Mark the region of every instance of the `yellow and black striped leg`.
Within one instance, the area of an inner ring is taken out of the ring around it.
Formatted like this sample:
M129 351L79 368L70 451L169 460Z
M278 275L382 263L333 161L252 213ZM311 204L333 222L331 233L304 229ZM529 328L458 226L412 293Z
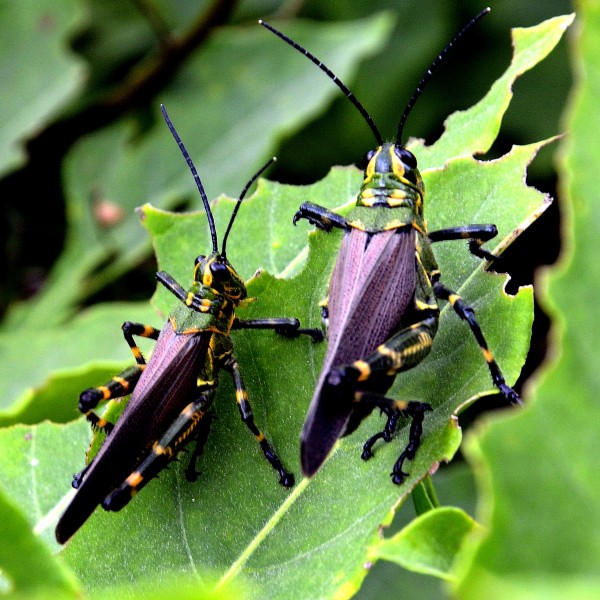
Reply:
M137 364L127 369L113 378L105 385L94 388L89 388L81 393L79 401L79 411L87 415L101 401L126 396L132 392L146 364L143 354L133 339L133 335L156 340L161 331L150 326L139 323L125 322L122 326L124 337L131 349ZM96 422L96 426L100 425Z
M495 261L498 257L482 248L482 244L496 236L498 232L496 226L492 224L473 224L437 230L429 233L428 235L430 242L446 241L464 239L469 241L469 251L479 258L491 261Z
M113 427L112 423L94 413L93 410L101 401L121 398L131 393L135 387L142 373L146 363L141 351L133 339L134 335L156 340L161 331L150 326L139 323L125 322L122 326L124 337L131 349L137 364L128 368L113 378L106 384L98 387L85 390L80 394L78 409L84 414L94 430L104 430L108 435ZM81 480L80 473L74 477L74 483Z
M236 399L242 420L248 428L254 435L266 459L278 473L280 477L279 483L286 487L293 487L295 480L293 474L287 471L271 445L264 435L257 427L254 421L252 411L238 365L234 358L230 356L223 366L231 375L234 383L236 394Z
M197 427L206 416L207 411L214 396L214 390L202 394L195 402L188 404L162 437L154 445L151 451L141 463L135 472L130 474L124 482L107 496L102 503L104 510L117 511L123 508L131 499L137 493L153 478L171 462L196 433Z
M362 459L367 460L374 456L372 449L377 440L382 439L386 442L390 442L395 432L399 418L402 417L411 419L408 444L395 463L391 475L393 483L400 485L409 474L401 470L406 459L413 460L420 445L423 431L423 422L425 412L433 410L431 406L426 403L411 401L402 401L396 400L370 392L356 392L355 402L374 405L380 408L387 415L387 421L383 430L377 433L367 440L363 446Z
M392 377L402 371L410 369L421 362L430 351L438 322L437 315L429 313L434 311L423 311L424 315L423 320L401 330L380 346L370 355L347 366L333 368L328 375L325 385L342 389L347 386L348 390L360 388L362 383L367 381L372 377L381 376Z
M190 308L200 313L219 314L223 304L223 298L208 299L187 290L180 285L172 276L165 272L159 271L157 274L157 280L161 283L182 302Z
M504 377L487 343L475 316L473 309L467 305L461 297L451 290L443 285L437 278L440 275L436 275L433 281L433 286L434 292L437 298L448 301L459 317L467 322L479 346L490 371L493 383L504 397L512 403L517 404L522 404L520 397L506 382Z
M311 224L329 233L335 227L345 230L349 227L346 219L340 215L321 206L308 202L301 205L292 220L295 226L300 219L306 219Z
M267 329L274 330L276 333L289 338L295 338L301 335L308 335L312 338L313 342L323 341L324 335L320 329L304 328L300 328L300 321L295 318L276 318L248 319L244 320L235 318L231 329Z

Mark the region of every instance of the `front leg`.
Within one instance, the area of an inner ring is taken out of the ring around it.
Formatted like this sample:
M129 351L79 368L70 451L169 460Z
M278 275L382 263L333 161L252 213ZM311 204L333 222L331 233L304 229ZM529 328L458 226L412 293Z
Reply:
M497 256L485 250L481 246L486 242L493 238L497 235L498 231L496 226L492 224L473 224L437 230L429 233L428 235L430 242L446 241L462 239L469 240L469 249L471 253L479 258L490 261L497 260Z
M331 231L334 226L344 230L348 229L348 223L346 219L340 215L321 206L308 202L302 204L292 219L295 226L300 219L307 219L309 223L327 232Z
M324 340L324 334L320 329L312 328L300 328L300 321L295 318L274 318L252 319L243 320L235 318L231 329L270 329L283 336L290 338L295 338L301 335L308 335L312 338L313 342L319 342Z

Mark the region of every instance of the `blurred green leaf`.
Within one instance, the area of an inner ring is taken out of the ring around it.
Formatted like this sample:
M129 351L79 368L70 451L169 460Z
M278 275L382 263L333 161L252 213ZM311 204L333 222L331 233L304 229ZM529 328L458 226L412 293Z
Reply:
M75 305L139 262L148 252L148 246L132 210L147 200L160 207L171 207L183 199L192 198L197 206L200 202L194 184L162 118L157 101L153 111L154 125L145 131L138 131L135 123L125 120L83 139L68 155L65 172L67 195L68 233L65 251L57 263L42 293L31 302L12 309L4 323L5 330L50 327L60 324L72 313ZM282 60L275 64L272 58L277 42L257 25L251 29L244 27L224 27L189 59L160 96L198 168L207 190L240 190L247 177L263 163L279 137L294 130L318 113L337 91L328 81L313 81L313 66L307 61ZM348 76L362 57L376 49L389 30L389 17L381 14L366 21L328 25L298 24L292 31L299 40L311 40L326 59L337 57L341 76ZM106 235L95 218L92 206L96 197L117 203L124 210L122 220ZM297 98L304 99L299 108Z
M54 461L44 440L40 446L45 452L45 457L38 454L36 446L40 433L29 428L18 427L11 430L3 430L3 459L0 468L4 490L0 495L0 517L2 524L0 531L0 568L2 575L7 578L10 592L16 596L44 597L77 598L79 587L73 574L63 566L62 560L54 557L47 545L31 530L32 524L22 515L25 510L30 518L38 517L48 506L46 492L54 475L39 464L42 460L47 464ZM42 470L49 479L37 481L36 476ZM63 440L59 443L69 446L69 440ZM29 477L23 477L24 473L28 473ZM19 489L20 484L25 484Z
M23 143L61 109L80 89L84 81L84 68L82 63L68 47L68 36L73 33L76 26L81 26L83 14L80 3L75 0L27 2L13 0L3 2L0 6L0 56L11 58L0 62L0 78L4 92L2 99L2 119L0 123L0 175L13 170L25 161Z
M158 326L162 319L147 303L117 303L109 305L100 305L83 312L72 320L69 324L59 328L42 329L30 335L0 334L0 356L13 358L0 361L0 425L19 423L34 423L46 419L62 422L78 417L77 398L82 390L107 379L131 362L132 354L123 337L121 325L125 320L153 323ZM36 340L33 346L32 337Z
M458 592L460 598L479 598L493 589L495 598L596 598L600 593L600 519L597 462L600 445L596 421L599 382L595 343L600 335L600 323L589 302L600 289L600 273L597 260L600 183L597 166L600 129L597 115L600 63L598 36L600 29L600 10L596 2L579 1L579 30L573 48L573 64L577 81L566 124L567 134L561 152L560 168L565 230L563 237L564 253L560 268L548 275L542 288L547 291L545 302L552 311L556 325L553 359L541 375L530 396L528 410L511 418L490 419L487 425L469 439L466 449L477 470L483 493L480 519L490 528L489 535L476 537L465 555Z

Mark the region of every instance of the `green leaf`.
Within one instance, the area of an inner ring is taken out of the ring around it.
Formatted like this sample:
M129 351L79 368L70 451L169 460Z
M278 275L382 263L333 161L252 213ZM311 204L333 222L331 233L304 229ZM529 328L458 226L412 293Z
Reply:
M404 422L394 443L377 445L375 457L367 464L359 459L363 440L383 426L383 420L373 415L355 433L340 442L316 478L300 480L292 490L283 489L239 416L231 381L223 374L215 404L216 419L199 465L202 473L196 485L188 485L179 462L153 482L122 511L113 515L97 510L61 553L90 595L106 595L131 583L133 574L144 573L145 579L135 587L145 592L156 580L178 573L209 586L216 576L221 586L236 582L252 598L350 597L367 574L372 549L379 544L379 525L388 525L410 490L440 462L451 459L461 440L456 413L469 402L492 389L484 359L466 326L447 308L442 312L439 333L430 356L420 366L399 377L393 392L400 397L430 401L436 410L426 419L424 442L410 468L410 477L401 488L389 483L389 471L408 433ZM257 193L245 201L232 231L228 256L246 278L260 267L296 276L287 280L262 272L248 282L249 293L257 298L239 317L298 316L305 327L320 325L318 305L324 296L341 234L310 233L308 257L304 245L306 226L293 229L289 221L300 203L309 199L328 206L344 205L357 193L362 176L355 169L334 169L325 180L307 188L260 182ZM524 186L525 168L545 142L518 147L500 160L482 163L464 155L448 156L444 169L424 171L430 228L477 222L497 222L500 232L495 250L500 251L547 206L548 199ZM231 335L258 426L264 431L289 469L299 474L298 437L326 348L307 339L285 340L271 332L238 331ZM444 280L474 305L490 345L511 382L515 379L527 352L532 316L532 294L529 288L510 298L502 290L506 278L486 273L461 243L436 245ZM143 220L154 236L160 266L186 285L191 280L195 255L209 250L205 215L175 215L145 206ZM39 513L45 535L52 536L52 517L59 512L72 473L82 468L84 449L67 456L72 463L47 479L49 506ZM90 439L82 422L58 427L80 449ZM214 205L218 229L222 232L233 204L223 197ZM183 164L169 197L174 200L191 188ZM21 473L10 474L18 490L31 486L31 469L22 464ZM442 553L429 552L428 564L444 565L435 572L447 573L448 544ZM162 291L156 297L156 305L166 312L177 302ZM148 172L148 190L162 177L160 160ZM58 443L49 439L37 451L52 458ZM14 442L0 431L0 447ZM34 429L41 432L55 426L43 424ZM88 169L97 169L90 155Z
M458 592L461 598L479 598L493 589L495 598L596 598L600 593L600 514L597 458L600 448L596 415L600 388L596 342L600 334L600 321L591 304L600 290L600 273L598 269L598 220L600 216L600 180L597 165L600 155L597 142L600 131L597 115L598 93L600 86L600 50L597 43L600 30L600 9L596 2L580 1L578 33L573 44L573 70L577 78L574 95L566 119L567 136L561 149L559 166L562 192L563 238L563 256L559 267L545 277L541 289L545 291L544 304L551 309L554 319L552 359L533 387L527 410L517 416L492 419L465 445L469 457L476 467L482 490L481 521L489 527L489 535L475 539L465 555Z
M438 577L449 580L453 580L452 567L456 556L465 537L480 528L473 519L460 509L452 507L444 507L429 511L415 519L401 531L390 538L382 540L380 544L374 546L371 555L373 559L384 559L398 564L409 570Z
M83 15L80 4L74 0L59 2L44 0L33 3L25 3L14 0L2 3L0 10L0 57L11 57L1 63L0 77L4 93L2 97L2 121L0 125L0 174L13 170L25 161L24 142L40 128L66 104L81 87L84 74L83 65L68 48L68 37L77 25L81 24Z

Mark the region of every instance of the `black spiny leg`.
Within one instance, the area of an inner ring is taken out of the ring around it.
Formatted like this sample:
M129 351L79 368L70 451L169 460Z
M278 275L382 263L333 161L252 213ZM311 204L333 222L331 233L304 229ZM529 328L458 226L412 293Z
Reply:
M336 213L318 205L308 202L301 205L292 220L295 226L300 219L306 219L311 224L329 233L335 227L345 230L348 228L348 223L344 217Z
M242 420L248 428L254 435L266 459L278 473L280 477L279 483L286 487L293 487L295 480L293 474L287 471L271 445L264 435L257 427L254 421L252 411L238 365L234 358L230 356L223 366L232 376L235 388L236 395L236 399Z
M433 409L426 403L411 401L399 401L369 392L358 392L356 396L356 402L373 404L381 409L388 418L384 429L374 435L365 442L361 458L366 461L373 456L372 447L379 438L387 442L391 441L395 432L399 418L402 417L411 419L408 444L395 463L391 475L393 483L400 485L409 474L401 470L406 459L413 460L420 445L423 431L424 413Z
M475 317L475 314L472 308L468 306L460 296L445 286L436 278L432 281L434 292L437 298L448 301L459 317L467 322L479 346L490 371L493 383L504 397L512 403L517 404L522 404L520 397L510 386L508 386L491 350L489 348L479 325Z
M275 318L253 319L244 320L235 318L231 329L268 329L273 330L277 333L285 337L291 338L295 338L301 335L309 335L315 343L324 340L324 334L320 329L312 328L300 328L300 323L298 319L294 318Z

